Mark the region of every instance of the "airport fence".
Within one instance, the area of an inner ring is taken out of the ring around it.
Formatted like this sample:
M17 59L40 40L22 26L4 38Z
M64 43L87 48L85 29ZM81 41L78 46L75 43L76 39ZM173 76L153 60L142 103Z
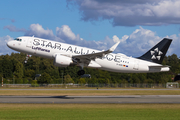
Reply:
M3 87L1 84L1 88L28 88L33 87L38 88L36 87L44 88L42 87L49 88L179 88L179 83L173 84L150 84L146 83L140 84L128 84L130 83L126 84L74 84L70 83L72 84L3 84Z

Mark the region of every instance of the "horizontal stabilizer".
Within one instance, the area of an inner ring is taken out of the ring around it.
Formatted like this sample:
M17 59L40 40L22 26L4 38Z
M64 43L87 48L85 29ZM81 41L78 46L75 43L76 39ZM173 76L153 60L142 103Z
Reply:
M171 66L163 65L165 66L161 65L163 66L149 66L149 71L156 72L166 72L170 70L169 66L170 67Z
M157 68L155 69L159 68L162 68L171 67L167 65L162 65L164 66L148 66L151 68Z

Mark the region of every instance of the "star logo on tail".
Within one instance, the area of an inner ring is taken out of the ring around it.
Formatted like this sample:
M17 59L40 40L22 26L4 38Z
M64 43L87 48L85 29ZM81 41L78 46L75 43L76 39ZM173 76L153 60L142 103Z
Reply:
M160 60L161 59L161 55L164 53L162 52L157 48L155 48L154 51L150 51L151 55L152 55L151 59L155 59Z

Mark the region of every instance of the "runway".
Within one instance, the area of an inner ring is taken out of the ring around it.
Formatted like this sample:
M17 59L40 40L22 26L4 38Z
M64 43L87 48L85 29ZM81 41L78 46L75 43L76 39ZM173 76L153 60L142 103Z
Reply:
M138 103L166 103L175 104L180 103L180 95L128 95L124 96L0 96L0 103L30 103L37 104L46 103L50 103L61 104L70 103L75 104L73 103L80 104L87 103L85 104L92 103L100 104L103 103L111 103L122 104L127 103L125 104Z

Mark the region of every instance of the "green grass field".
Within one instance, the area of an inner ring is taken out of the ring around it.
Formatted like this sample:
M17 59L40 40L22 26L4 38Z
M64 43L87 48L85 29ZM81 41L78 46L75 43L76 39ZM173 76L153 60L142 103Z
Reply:
M57 119L58 120L107 120L176 120L180 119L180 104L0 104L0 119L3 120L9 119L18 120L22 119L41 120L49 120L49 119L53 120Z

